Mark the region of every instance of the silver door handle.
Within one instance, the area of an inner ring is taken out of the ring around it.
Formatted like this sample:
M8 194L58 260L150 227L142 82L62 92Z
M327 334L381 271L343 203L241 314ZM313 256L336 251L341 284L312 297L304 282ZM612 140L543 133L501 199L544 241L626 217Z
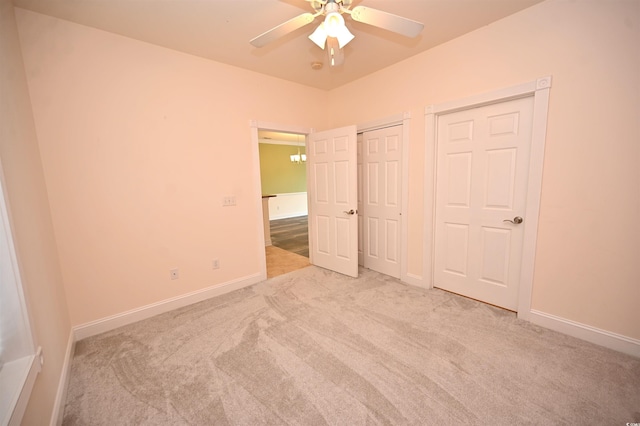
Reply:
M344 211L345 214L352 215L356 213L357 212L352 209L348 211Z
M503 222L509 222L515 224L519 224L523 222L523 218L519 216L515 216L513 220L507 219L503 220Z

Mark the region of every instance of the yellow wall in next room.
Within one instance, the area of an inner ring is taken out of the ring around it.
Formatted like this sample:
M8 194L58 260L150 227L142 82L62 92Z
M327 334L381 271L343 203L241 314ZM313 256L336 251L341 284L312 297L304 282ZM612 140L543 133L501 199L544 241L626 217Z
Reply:
M291 162L290 155L297 154L299 149L301 154L306 154L304 146L299 147L291 145L269 144L259 143L261 184L263 195L305 192L307 191L306 168L306 163L295 163Z

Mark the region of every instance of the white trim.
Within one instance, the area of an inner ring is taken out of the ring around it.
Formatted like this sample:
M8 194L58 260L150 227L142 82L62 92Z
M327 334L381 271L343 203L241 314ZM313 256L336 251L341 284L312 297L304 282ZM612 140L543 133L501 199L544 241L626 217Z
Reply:
M401 281L407 284L418 287L425 288L426 288L426 285L423 279L423 276L418 275L407 272L402 278Z
M70 377L71 367L75 346L75 340L73 330L70 333L63 363L57 391L51 418L50 419L50 426L61 426L64 416L64 410L67 397L67 391Z
M537 80L534 95L532 138L529 157L529 173L527 193L527 202L525 213L527 220L524 229L524 238L519 289L518 312L518 318L528 320L531 307L537 241L539 220L540 203L542 192L542 185L544 154L546 139L548 111L551 82L551 76Z
M546 76L536 80L525 83L480 94L460 99L427 106L425 109L425 114L433 114L438 115L452 113L458 111L506 101L513 99L530 96L539 90L548 90L551 86L552 76Z
M436 150L437 124L437 116L458 111L530 96L534 97L533 124L529 172L527 205L525 213L527 220L525 228L521 265L518 306L517 310L519 318L527 320L530 312L534 270L542 179L546 127L548 112L549 93L552 79L550 75L530 82L462 99L425 107L425 133L426 139L425 160L425 230L430 230L432 234L429 238L425 238L425 248L424 260L425 270L429 275L429 288L433 287L434 226Z
M9 385L7 389L2 388L4 392L11 391L16 391L10 396L9 405L2 408L8 408L7 412L1 413L0 421L4 424L11 426L17 426L22 424L22 417L27 407L36 378L42 369L42 348L39 347L35 354L29 355L14 360L5 364L0 374L3 376L2 385Z
M587 325L532 309L530 310L528 320L532 323L564 334L621 352L636 357L640 357L640 340L635 339Z
M263 280L267 278L266 256L265 247L267 242L265 236L265 215L263 211L263 205L261 181L260 170L260 162L258 128L258 122L250 120L251 132L251 143L252 147L251 152L252 166L254 185L254 207L259 214L256 215L256 222L254 226L256 226L255 233L258 237L257 246L257 254L259 262L259 273ZM271 245L270 237L269 239L269 245Z
M303 141L298 142L296 141L284 141L272 139L261 139L263 138L259 139L259 144L273 145L294 146L304 146L300 143Z
M402 157L401 210L402 219L401 224L401 238L400 259L401 273L400 277L401 281L418 286L424 286L422 278L415 274L410 274L408 270L408 245L409 227L408 223L409 213L409 163L410 154L409 150L411 145L410 140L410 121L411 117L410 113L406 112L403 115L402 125L403 129L402 142Z
M423 223L423 280L425 283L425 287L429 289L433 288L433 272L434 256L433 252L434 242L434 229L435 203L436 141L436 120L433 111L433 107L425 107L425 150L424 173L424 189L423 212L424 216Z
M15 290L15 297L11 296L3 301L5 309L12 308L17 308L18 312L13 312L12 324L16 339L10 344L9 349L1 348L0 356L6 356L4 367L0 368L0 383L4 386L2 391L11 393L8 407L4 405L5 399L3 394L0 400L0 421L4 424L7 418L10 425L21 423L22 417L27 406L36 377L41 370L42 349L37 345L35 331L32 327L30 307L25 295L21 264L15 247L11 213L6 187L3 167L0 162L0 237L2 245L0 260L3 282L3 286L10 287ZM0 348L4 337L0 335ZM3 298L7 294L0 289ZM5 318L0 318L3 323Z
M277 132L290 133L294 133L302 135L307 135L313 132L312 128L295 125L287 125L279 123L270 122L254 120L250 120L250 126L258 130L273 131ZM256 136L257 139L257 133Z
M403 113L390 116L385 118L374 120L357 125L357 133L363 133L363 132L376 130L397 125L401 125L405 124L405 121L411 118L409 112L403 112Z
M248 276L220 284L155 303L144 306L74 327L72 330L76 341L99 334L173 310L196 303L252 285L264 280L261 274L253 274Z

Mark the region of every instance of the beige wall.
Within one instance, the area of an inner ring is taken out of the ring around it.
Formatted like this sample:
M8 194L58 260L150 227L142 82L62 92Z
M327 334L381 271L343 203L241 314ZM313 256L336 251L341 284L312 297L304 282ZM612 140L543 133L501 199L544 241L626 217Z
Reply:
M46 16L16 9L31 95L72 325L78 325L229 281L259 273L261 222L259 177L252 161L250 120L321 128L325 126L327 93ZM222 207L222 198L230 194L236 197L237 207ZM169 270L178 267L180 280L170 281ZM212 259L220 260L220 270L212 270Z
M551 0L331 92L323 92L26 11L16 10L39 144L35 139L13 20L7 0L0 0L0 52L3 65L0 76L3 94L0 150L24 274L34 311L36 330L48 358L27 412L28 425L50 412L70 325L77 325L258 272L258 239L260 215L255 171L251 162L250 119L321 129L383 118L404 111L411 112L409 214L409 273L422 275L422 241L431 235L423 233L424 105L452 100L553 75L532 308L637 339L640 335L636 306L640 296L640 275L634 264L640 251L640 180L639 75L640 3L636 1ZM221 208L224 195L236 195L238 207ZM180 281L169 281L169 268L180 267ZM57 254L48 214L49 204L57 241ZM221 270L210 269L213 257L220 258ZM297 99L295 106L283 101L287 97ZM59 253L61 273L55 263Z
M534 80L545 75L553 75L550 104L533 294L533 309L638 339L640 335L637 307L640 300L640 270L637 266L640 250L640 118L640 4L637 0L609 1L578 1L550 0L331 92L330 97L331 126L368 121L405 111L411 112L410 173L412 177L409 196L410 272L421 273L424 153L424 107Z
M37 378L24 419L23 425L47 424L53 408L66 349L70 334L70 324L50 214L45 183L22 60L13 7L8 0L0 0L0 156L18 260L27 301L31 311L32 326L36 335L37 343L42 346L45 362L42 372Z

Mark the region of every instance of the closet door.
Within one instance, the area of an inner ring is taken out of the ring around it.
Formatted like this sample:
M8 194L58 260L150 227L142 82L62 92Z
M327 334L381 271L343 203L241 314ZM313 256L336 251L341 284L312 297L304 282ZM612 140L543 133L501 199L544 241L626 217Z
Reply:
M393 277L400 278L401 207L402 126L396 126L363 133L359 148L359 184L361 184L361 194L359 194L359 205L361 209L360 239L361 243L359 256L364 267L380 272Z
M458 111L439 116L437 126L437 173L435 223L434 286L511 310L517 310L524 231L527 224L525 215L528 194L529 158L532 136L534 97L527 97Z

